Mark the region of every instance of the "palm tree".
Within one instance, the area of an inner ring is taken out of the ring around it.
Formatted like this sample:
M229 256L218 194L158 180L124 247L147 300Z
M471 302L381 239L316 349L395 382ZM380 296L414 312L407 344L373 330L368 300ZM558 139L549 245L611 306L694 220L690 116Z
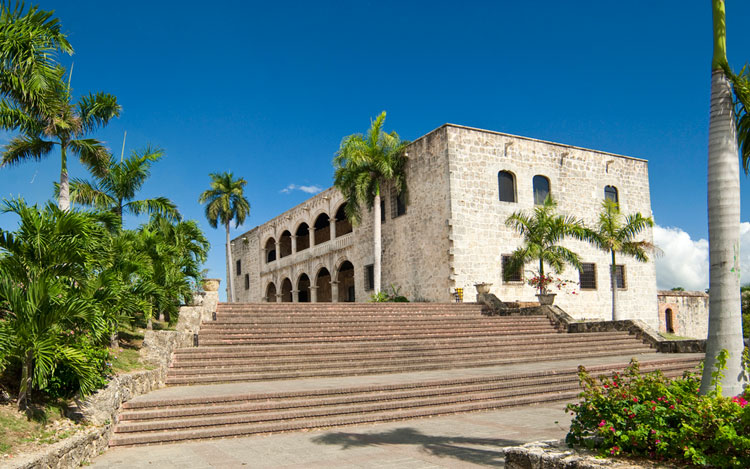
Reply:
M506 225L518 232L523 238L523 244L512 253L509 268L512 272L522 268L528 261L538 261L539 277L538 287L540 295L545 294L547 281L544 268L546 263L558 274L562 272L567 264L581 269L580 259L576 253L558 244L568 237L581 239L583 227L580 221L571 216L565 216L556 214L557 203L548 195L543 205L536 206L532 214L520 212L515 212L506 219Z
M0 109L0 122L5 129L19 130L21 134L12 139L4 148L0 160L0 167L15 165L28 160L40 160L50 154L56 145L60 147L61 169L58 207L62 210L68 210L70 205L69 194L69 181L67 165L67 154L72 151L95 176L101 177L106 173L109 161L109 153L99 140L84 137L96 128L105 125L113 118L119 115L120 109L115 96L100 92L84 96L75 104L71 102L70 85L64 86L60 82L54 92L47 94L46 111L38 113L30 112L28 108L4 102Z
M649 262L647 251L654 249L653 244L645 240L637 241L633 239L646 228L654 225L651 217L645 217L639 212L626 217L621 214L617 203L612 200L608 199L603 202L601 210L595 231L590 229L585 230L584 238L592 244L611 255L610 276L610 282L612 294L612 320L622 320L618 313L617 306L617 269L616 258L617 254L628 255L641 262Z
M706 356L700 391L704 394L712 390L712 378L718 354L723 350L729 351L725 369L719 383L726 394L734 396L740 393L747 379L742 362L743 351L740 284L740 202L738 144L738 130L743 149L743 162L747 170L750 153L750 122L746 111L750 105L750 95L745 73L738 77L734 76L729 68L726 56L726 29L724 0L712 0L713 26L713 47L708 162L708 208L710 269L709 274L709 327ZM735 93L740 103L740 111L745 111L737 121L738 128L733 121L733 98L729 80L734 82Z
M52 17L53 12L48 12L33 6L24 12L24 4L16 2L12 7L10 1L1 1L0 6L0 94L6 96L12 101L29 109L45 110L45 95L53 88L57 79L57 65L54 59L57 52L72 54L73 50L66 37L61 31L59 20Z
M407 156L405 150L410 142L401 140L396 132L387 133L382 130L386 115L384 110L372 123L366 135L354 134L344 138L333 161L335 170L334 179L334 186L340 190L346 199L345 212L352 224L357 225L361 220L360 206L364 204L373 212L374 282L374 290L376 294L381 290L381 256L382 252L381 225L381 192L388 186L392 186L398 195L407 201L406 170Z
M27 206L21 199L4 203L0 211L16 213L20 218L20 229L14 233L0 230L0 331L0 362L7 357L21 361L21 376L18 406L23 407L32 388L44 389L58 366L64 365L76 375L79 389L83 394L92 391L101 371L96 369L76 343L79 337L67 332L75 330L101 338L106 329L102 311L86 292L91 274L87 266L91 252L96 252L97 241L106 237L106 232L91 213L65 212L50 204L43 209Z
M250 211L250 204L244 196L244 187L247 183L244 178L234 179L232 172L211 173L211 189L204 191L199 198L199 203L206 204L205 215L211 227L216 228L219 221L226 228L226 253L228 266L229 302L235 301L234 280L232 258L230 243L230 224L234 219L236 228L244 222Z
M163 150L156 148L147 147L141 151L133 151L130 157L119 163L110 155L108 171L94 182L79 180L74 180L71 185L71 202L95 207L99 209L113 212L119 218L121 225L124 212L138 215L142 213L157 214L165 216L171 220L179 220L181 217L174 203L165 197L159 197L141 200L133 200L150 175L151 165L163 157Z

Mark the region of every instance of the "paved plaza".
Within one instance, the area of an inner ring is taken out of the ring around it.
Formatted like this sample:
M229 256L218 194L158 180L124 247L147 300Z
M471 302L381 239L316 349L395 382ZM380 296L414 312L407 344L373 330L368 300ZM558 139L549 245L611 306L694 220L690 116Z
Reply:
M240 467L263 468L444 468L504 467L503 448L538 440L564 438L571 418L564 411L564 404L559 402L545 405L520 407L488 412L481 412L387 423L339 427L322 430L201 441L184 443L111 449L92 461L91 468L235 468Z

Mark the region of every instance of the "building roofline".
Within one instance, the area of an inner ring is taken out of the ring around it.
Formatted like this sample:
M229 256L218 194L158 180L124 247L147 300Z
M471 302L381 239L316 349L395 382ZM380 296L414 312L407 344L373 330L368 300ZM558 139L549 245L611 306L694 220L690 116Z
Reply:
M512 138L516 138L534 142L537 142L572 149L587 151L606 155L648 163L646 159L629 156L600 150L593 149L567 144L539 139L512 134L484 129L450 123L446 123L411 142L416 142L428 136L433 133L442 129L448 127L498 135Z

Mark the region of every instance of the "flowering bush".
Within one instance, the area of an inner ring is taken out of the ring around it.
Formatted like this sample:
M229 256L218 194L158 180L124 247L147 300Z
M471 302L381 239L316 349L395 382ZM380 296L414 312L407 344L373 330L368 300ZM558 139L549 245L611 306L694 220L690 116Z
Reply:
M553 293L555 289L559 292L567 292L569 289L571 294L577 294L574 287L578 285L578 283L571 280L567 280L557 277L552 277L551 275L541 276L538 274L534 274L528 281L529 285L540 291L540 294L548 294L552 288Z
M659 371L646 374L640 374L638 361L633 360L623 373L614 373L609 377L592 378L583 367L578 368L582 391L580 403L566 406L574 417L566 441L572 445L580 445L599 450L605 456L634 455L659 460L670 460L683 464L688 464L743 468L750 467L750 391L746 390L741 396L722 397L718 386L706 396L699 395L700 377L688 372L680 379L668 379Z

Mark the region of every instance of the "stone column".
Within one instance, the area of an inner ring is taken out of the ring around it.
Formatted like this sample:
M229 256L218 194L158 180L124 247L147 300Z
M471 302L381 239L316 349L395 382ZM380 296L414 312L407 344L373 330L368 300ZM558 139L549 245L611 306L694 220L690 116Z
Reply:
M277 303L281 303L283 300L283 295L281 293L277 293L276 295Z
M294 289L291 291L292 295L292 301L293 303L297 303L299 299L298 294L299 294L299 290Z
M331 281L331 302L333 303L337 303L338 301L338 286L339 282L337 281Z
M276 240L275 242L276 256L276 261L279 261L281 257L281 245L279 240Z
M314 237L315 228L311 226L309 229L309 247L312 248L315 244L315 235Z
M310 300L312 303L316 303L317 301L317 291L318 287L316 286L311 285L310 288Z
M297 242L297 236L293 235L292 237L291 235L291 243L292 253L296 253L297 251L297 245L296 240Z
M333 219L329 219L330 233L330 239L332 240L336 238L336 222L334 217Z

